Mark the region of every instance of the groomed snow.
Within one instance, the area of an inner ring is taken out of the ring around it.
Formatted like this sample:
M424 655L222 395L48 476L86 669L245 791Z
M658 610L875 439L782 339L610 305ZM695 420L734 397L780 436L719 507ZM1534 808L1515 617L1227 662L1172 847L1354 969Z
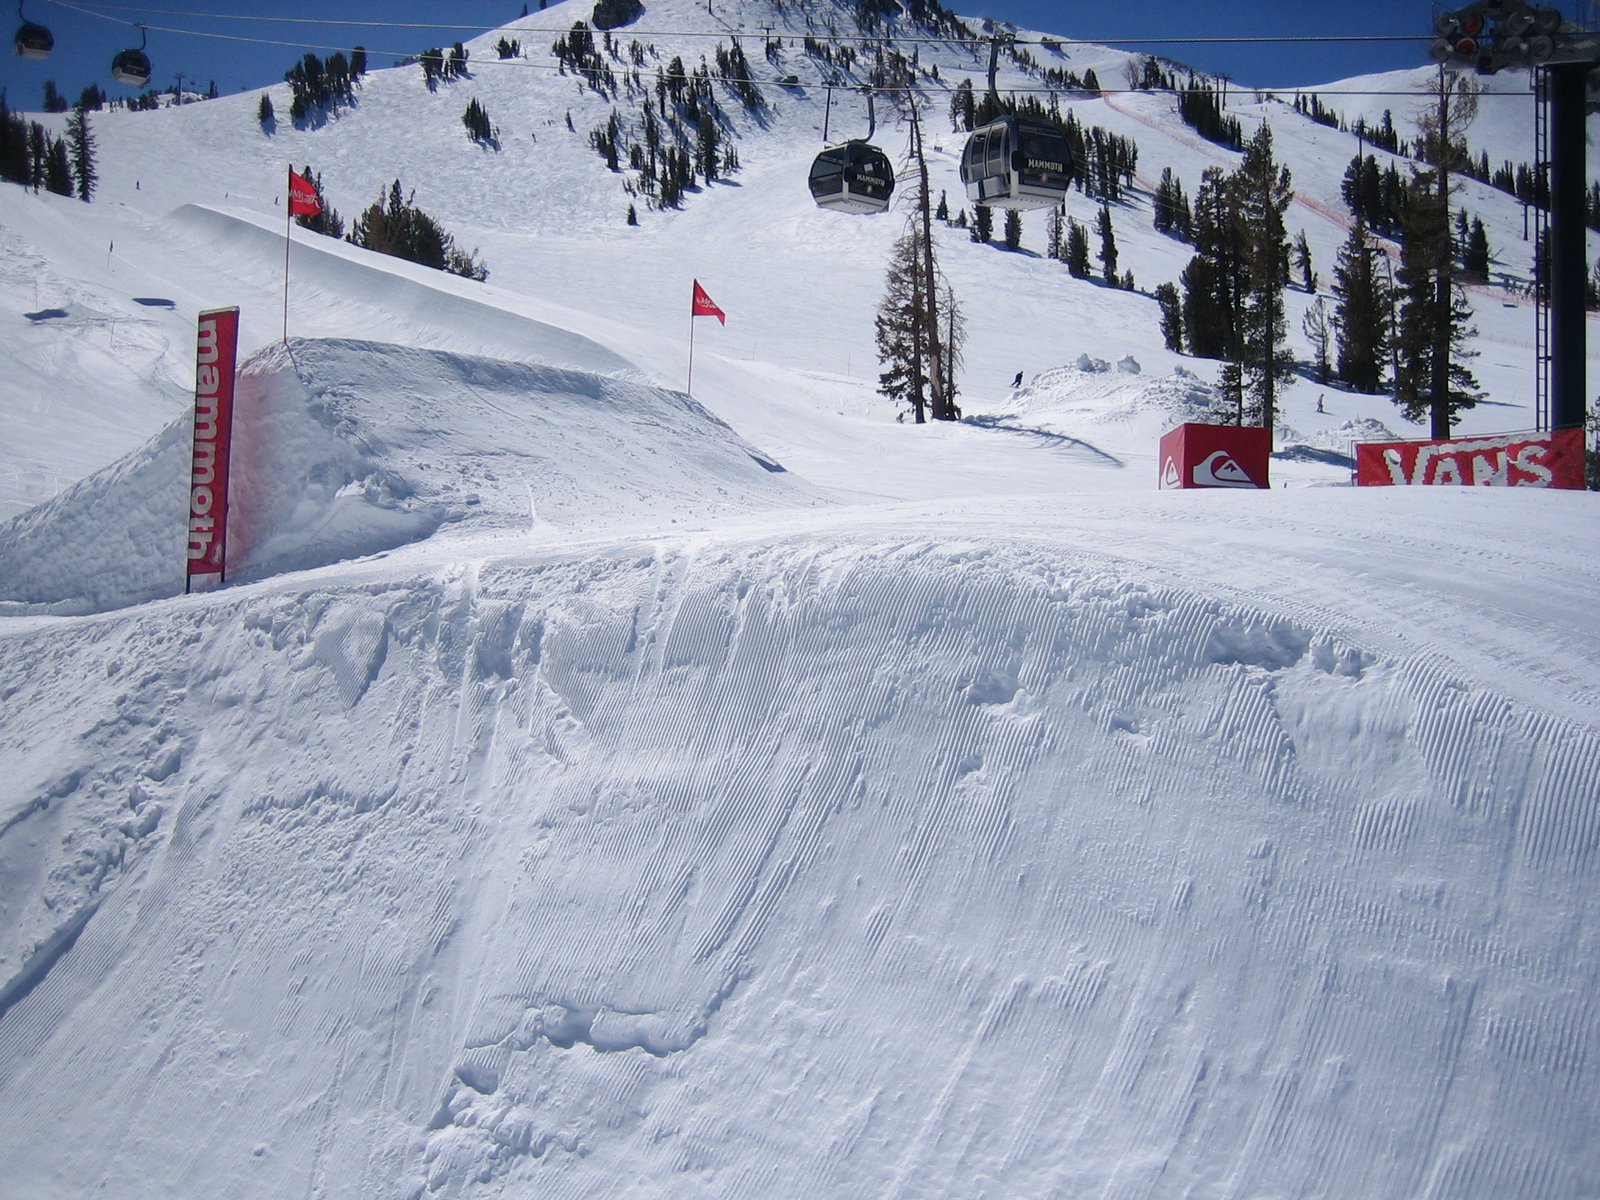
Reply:
M0 238L0 414L0 802L0 1176L6 1196L475 1197L1589 1196L1600 1190L1600 615L1600 514L1586 493L1348 488L1350 443L1408 429L1388 402L1297 379L1286 397L1270 492L1157 492L1156 439L1209 407L1216 365L1164 351L1149 298L1069 280L1058 264L941 235L940 250L970 323L960 424L903 425L876 395L870 319L900 220L818 213L800 183L821 136L821 91L768 88L763 130L741 115L740 174L628 229L621 187L583 139L611 106L555 73L491 64L493 35L473 45L474 76L428 94L415 67L369 75L359 106L316 130L258 130L254 95L97 120L104 193L90 206L7 189ZM180 572L196 313L236 303L244 325L236 559L228 586L184 597ZM486 285L446 277L296 231L283 341L282 167L313 163L347 219L396 175L492 268ZM1272 119L1323 281L1342 233L1337 185L1354 140L1252 98L1243 116ZM1470 433L1531 427L1531 309L1508 290L1475 291L1486 402L1462 423ZM1142 180L1232 160L1175 122L1168 97L1073 98L1081 118L1137 137ZM1177 276L1186 248L1152 233L1146 194L1115 211L1120 249L1142 288ZM762 77L808 67L793 50L769 68L751 28L805 29L804 7L752 0L737 19ZM1469 188L1509 278L1526 269L1515 202ZM685 395L690 280L698 277L731 319L697 327L693 395ZM650 0L640 29L720 28L697 2ZM499 155L466 142L459 112L475 93L504 127ZM956 197L957 137L941 135L934 183ZM559 29L588 10L572 0L515 25ZM1117 53L1073 47L1072 65L1115 78ZM948 85L973 56L924 46ZM693 63L715 41L653 38Z

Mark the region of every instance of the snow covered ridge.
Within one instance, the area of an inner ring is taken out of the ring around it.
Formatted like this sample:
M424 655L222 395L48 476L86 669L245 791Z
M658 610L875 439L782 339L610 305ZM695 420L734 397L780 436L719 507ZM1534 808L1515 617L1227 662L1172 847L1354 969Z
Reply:
M447 524L479 530L528 529L538 521L572 530L664 527L736 512L817 503L817 495L683 394L581 372L364 342L294 340L260 351L241 366L236 400L229 575L236 582L338 562L426 538ZM37 606L59 614L99 611L182 593L190 417L175 420L146 446L0 528L0 600L14 612Z
M1593 942L1600 901L1600 736L1442 666L1425 648L1374 649L1317 617L1154 579L1148 566L993 527L987 515L906 533L893 518L799 536L706 534L292 586L290 579L0 637L9 742L0 878L12 880L0 959L0 1089L38 1101L0 1107L0 1176L22 1198L82 1194L111 1183L129 1200L205 1194L370 1196L945 1197L958 1179L1007 1195L1583 1196L1600 1186L1592 1134L1600 1110L1600 999ZM104 1136L63 1138L58 1110Z

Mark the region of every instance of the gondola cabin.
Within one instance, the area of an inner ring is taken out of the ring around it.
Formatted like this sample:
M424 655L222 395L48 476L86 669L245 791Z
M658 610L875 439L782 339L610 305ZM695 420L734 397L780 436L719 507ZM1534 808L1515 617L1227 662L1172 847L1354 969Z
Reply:
M960 165L960 174L970 201L990 207L1023 210L1053 207L1063 202L1073 177L1073 161L1066 135L1060 124L1047 118L1007 114L975 130L968 139Z
M43 59L48 58L53 48L53 36L45 26L25 21L17 31L14 41L16 54L21 57L33 59Z
M143 87L148 83L151 75L151 65L148 56L141 50L129 48L122 51L114 58L111 69L112 76L117 82L136 87Z
M852 140L842 145L824 149L813 162L809 177L809 186L815 202L822 208L852 213L876 213L884 211L889 205L895 185L895 173L888 158L881 149L864 140Z

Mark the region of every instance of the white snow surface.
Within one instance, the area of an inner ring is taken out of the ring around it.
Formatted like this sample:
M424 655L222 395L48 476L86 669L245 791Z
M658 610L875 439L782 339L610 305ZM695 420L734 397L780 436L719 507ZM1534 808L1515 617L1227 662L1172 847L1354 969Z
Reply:
M1150 298L1069 279L1058 264L941 233L940 252L970 326L958 424L903 424L877 395L870 320L903 213L856 219L816 211L802 183L823 124L819 71L792 46L768 64L759 30L803 31L822 5L648 0L640 30L740 30L761 79L799 73L755 121L731 101L743 171L627 228L623 187L585 141L612 102L474 41L472 76L428 93L415 66L369 74L357 105L314 129L258 129L255 94L155 113L95 116L103 189L92 205L5 189L0 201L0 416L0 1013L0 1190L7 1198L118 1197L1586 1197L1600 1191L1600 515L1588 493L1348 488L1350 443L1407 429L1389 402L1298 379L1285 396L1271 491L1157 492L1156 439L1209 409L1216 365L1163 350ZM181 564L196 313L235 304L244 325L229 584L183 596ZM311 163L348 219L397 176L493 273L478 285L295 231L285 342L281 194L286 162ZM1272 122L1324 284L1343 230L1337 185L1355 143L1266 97L1236 110ZM1472 434L1532 427L1532 309L1510 290L1474 289L1484 402L1461 423ZM1135 136L1143 181L1235 160L1177 123L1169 96L1067 97L1083 120ZM1122 260L1145 290L1179 273L1188 248L1152 232L1145 192L1114 212ZM1515 201L1469 185L1508 281L1528 274ZM968 51L922 46L936 125L949 85L985 65ZM513 24L533 56L589 7L571 0ZM693 398L685 394L690 279L698 277L730 319L697 323ZM469 95L503 125L499 152L472 146L459 121ZM1480 112L1485 144L1514 147L1520 114L1502 97ZM934 171L957 206L959 138L939 130ZM1068 64L1113 79L1125 55L1072 46ZM650 35L693 65L715 42Z

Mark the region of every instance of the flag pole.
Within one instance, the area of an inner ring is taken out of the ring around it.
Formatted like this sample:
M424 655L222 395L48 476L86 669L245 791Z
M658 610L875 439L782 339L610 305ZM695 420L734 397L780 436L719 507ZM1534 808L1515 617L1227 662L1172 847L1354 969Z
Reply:
M692 397L692 379L694 344L695 318L693 301L691 305L688 374L688 381L686 385L686 393Z
M289 250L292 231L293 164L287 168L285 201L286 223L283 304L283 344L287 343L288 299L289 277Z

